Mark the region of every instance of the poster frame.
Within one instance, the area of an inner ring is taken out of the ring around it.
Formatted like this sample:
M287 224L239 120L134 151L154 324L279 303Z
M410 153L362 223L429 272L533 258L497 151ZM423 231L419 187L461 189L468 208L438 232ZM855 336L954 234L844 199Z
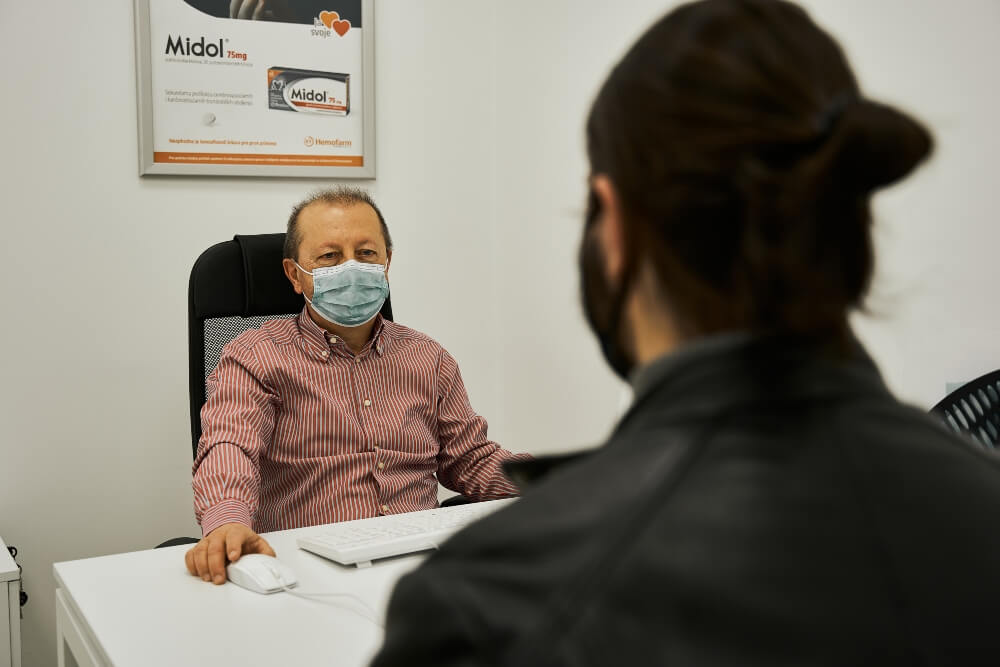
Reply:
M362 166L314 166L171 164L154 162L154 118L153 109L151 20L150 3L155 0L134 0L135 47L138 150L139 176L160 175L216 176L352 179L372 179L376 178L375 155L375 87L374 0L362 0L362 62L361 67L363 112L362 117Z

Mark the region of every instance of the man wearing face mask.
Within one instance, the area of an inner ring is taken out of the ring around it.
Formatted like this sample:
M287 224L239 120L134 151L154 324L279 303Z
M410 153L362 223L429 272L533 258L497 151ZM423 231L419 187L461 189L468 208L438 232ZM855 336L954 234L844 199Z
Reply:
M500 467L506 461L531 459L526 455L512 455L487 438L487 424L470 406L457 363L438 343L423 334L378 315L389 293L388 271L392 256L392 240L382 214L366 191L344 187L317 193L294 208L289 220L283 260L285 275L306 303L298 318L273 320L229 342L207 384L207 400L202 412L202 434L194 467L195 510L205 537L185 555L189 572L217 584L225 582L225 565L246 553L274 554L269 545L256 533L434 508L437 504L437 482L475 500L495 499L517 494Z

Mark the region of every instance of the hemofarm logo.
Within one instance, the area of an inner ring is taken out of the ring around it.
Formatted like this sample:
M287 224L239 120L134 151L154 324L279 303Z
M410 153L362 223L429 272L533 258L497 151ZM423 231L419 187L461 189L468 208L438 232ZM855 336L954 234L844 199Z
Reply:
M352 147L354 141L337 138L324 138L309 136L304 137L305 147L322 146L340 148L345 148Z
M209 42L205 36L201 36L196 42L190 38L179 35L175 37L168 35L165 51L165 55L192 57L221 58L236 59L246 61L248 55L244 52L240 52L225 48L224 44L230 40L221 37L216 41Z

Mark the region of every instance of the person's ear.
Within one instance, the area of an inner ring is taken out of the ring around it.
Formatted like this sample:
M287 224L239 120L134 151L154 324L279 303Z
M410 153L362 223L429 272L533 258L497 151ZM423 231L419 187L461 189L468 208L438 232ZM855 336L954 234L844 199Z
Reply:
M388 279L389 267L392 258L393 252L391 249L388 249L386 253L387 260L386 258L385 273L387 279Z
M294 261L290 259L286 258L282 260L283 269L286 276L292 284L293 288L297 294L302 294L304 289L302 282L299 279L299 271Z
M624 214L616 187L606 174L596 174L591 179L591 186L598 203L597 240L601 247L605 263L604 269L606 278L614 285L619 282L624 271L625 255L625 241Z

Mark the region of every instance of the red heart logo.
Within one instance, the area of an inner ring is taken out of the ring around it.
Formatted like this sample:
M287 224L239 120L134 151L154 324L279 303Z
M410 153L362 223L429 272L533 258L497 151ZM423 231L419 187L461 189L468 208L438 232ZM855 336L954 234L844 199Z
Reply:
M349 20L335 20L332 27L334 31L338 33L338 35L343 36L351 29L351 24Z
M332 11L322 11L319 15L320 20L328 29L332 28L333 23L339 20L339 13Z

